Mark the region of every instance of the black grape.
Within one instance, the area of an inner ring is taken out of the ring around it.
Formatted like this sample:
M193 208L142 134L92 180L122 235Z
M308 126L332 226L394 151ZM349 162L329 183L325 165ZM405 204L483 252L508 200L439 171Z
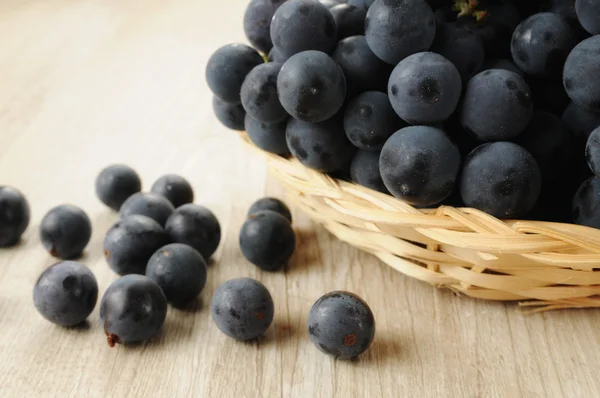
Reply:
M536 161L539 167L543 181L555 181L563 176L568 169L566 166L570 164L573 156L571 139L571 135L563 121L553 114L543 111L536 110L530 122L523 132L518 138L517 143L529 151Z
M454 23L437 26L435 38L431 48L431 51L441 54L455 65L460 73L463 81L466 82L475 74L481 70L485 58L484 47L480 37L474 34L472 30L464 26Z
M247 115L246 114L245 123L245 129L252 142L258 147L265 151L280 155L286 155L290 154L286 141L285 133L287 124L287 120L282 121L270 124L260 122Z
M365 34L367 42L374 53L381 59L390 64L395 65L409 55L429 49L435 37L436 26L434 13L429 5L423 0L376 0L368 10L365 25Z
M522 132L531 119L533 112L533 103L530 89L524 80L517 74L506 70L492 69L480 73L475 76L467 83L460 109L460 118L461 124L466 131L481 141L498 141L512 139Z
M394 196L414 205L421 206L427 206L437 204L449 196L453 189L460 167L461 158L457 147L442 130L434 127L424 126L410 126L400 130L390 137L382 149L380 159L380 172L385 185Z
M532 78L530 77L527 82L531 90L535 108L539 110L544 110L552 113L556 115L562 115L562 114L571 101L566 92L563 84L561 80L538 78Z
M585 154L587 163L590 169L596 176L600 176L600 127L594 130L590 135L588 140L586 146Z
M250 43L257 49L265 54L269 52L273 46L270 35L270 26L272 18L276 10L285 0L251 0L246 9L243 20L244 31Z
M229 44L218 49L210 58L207 64L206 71L206 79L209 87L214 94L222 100L231 103L240 103L240 92L242 84L248 73L256 66L265 62L257 51L244 44Z
M342 69L346 78L347 90L347 94L348 98L352 98L358 93L366 91L382 91L387 92L387 84L393 68L392 66L380 60L370 49L364 36L353 36L342 40L338 43L332 55L333 58Z
M522 77L525 77L525 73L520 69L516 66L512 60L505 59L499 58L501 59L492 59L485 62L482 68L482 71L493 69L502 69L510 71L516 73Z
M250 71L241 87L241 102L248 115L259 121L266 123L272 123L280 121L288 117L287 113L279 101L277 91L277 78L281 69L283 64L270 62L272 63L261 64Z
M593 35L600 34L600 2L597 0L576 0L575 5L576 13L580 23L586 31Z
M339 41L347 37L358 35L364 35L364 29L366 14L366 9L356 7L348 4L339 4L329 9L336 23L337 29L337 37Z
M355 7L361 8L367 11L374 2L374 0L348 0L347 3Z
M277 86L280 102L288 113L297 119L310 122L319 122L329 119L339 111L344 102L346 93L346 85L343 71L327 54L317 51L306 51L295 55L285 62L278 76Z
M520 69L532 76L553 78L561 76L564 63L569 53L577 43L577 38L567 21L558 15L550 12L545 12L532 15L518 26L514 32L511 43L511 51L514 61Z
M280 50L274 47L270 50L270 51L268 55L268 62L284 63L289 57L284 55Z
M584 145L593 130L600 126L600 113L596 113L588 110L572 102L567 107L562 115L562 119L570 129L578 143Z
M460 185L461 197L466 205L483 211L498 218L515 218L524 216L533 208L537 201L541 190L541 176L539 168L534 158L527 150L516 144L508 142L485 143L477 148L466 158L462 171Z
M371 151L359 150L355 155L350 166L350 173L352 181L362 186L384 193L389 193L382 180L379 167L380 151Z
M393 71L388 84L388 94L392 107L401 118L411 124L434 124L442 122L448 118L455 110L459 101L462 89L462 83L459 71L451 62L439 54L430 52L424 52L411 55L400 62Z
M564 67L564 71L563 80L567 93L573 102L592 111L600 112L600 79L598 78L600 61L600 35L596 35L581 42L572 50L568 57Z
M356 97L349 103L345 109L344 118L344 129L349 139L354 145L360 149L369 150L380 150L383 146L385 142L391 135L404 126L403 122L397 115L391 105L387 95L380 92L373 91L363 93Z
M286 130L286 138L288 147L293 155L304 165L315 170L323 172L331 172L347 170L356 150L347 138L344 132L341 117L337 116L321 123L309 123L294 119L289 120Z
M568 20L577 20L577 16L575 8L575 0L569 0L567 1L563 0L551 0L552 5L550 11L555 13L563 17Z
M274 45L284 55L289 57L302 51L315 50L330 53L333 49L337 40L336 24L331 13L327 7L315 0L288 0L278 8L273 17L270 29L271 38Z
M233 130L244 131L244 120L246 113L241 104L232 104L224 101L213 95L212 105L214 114L221 123L226 127Z
M600 228L600 178L596 177L592 177L585 181L584 181L576 193L573 202L572 211L573 209L573 220L576 224L596 228Z

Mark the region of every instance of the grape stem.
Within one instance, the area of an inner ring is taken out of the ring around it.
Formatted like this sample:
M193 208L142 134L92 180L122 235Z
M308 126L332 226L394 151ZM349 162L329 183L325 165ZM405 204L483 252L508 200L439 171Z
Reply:
M467 16L471 16L478 22L483 21L487 16L488 12L484 10L478 10L478 6L480 5L479 0L455 0L454 3L453 10L458 12L458 17Z

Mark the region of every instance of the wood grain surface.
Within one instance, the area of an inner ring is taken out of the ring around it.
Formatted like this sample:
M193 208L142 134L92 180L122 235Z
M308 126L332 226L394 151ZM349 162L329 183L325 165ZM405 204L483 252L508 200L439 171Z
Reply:
M600 395L600 311L592 310L567 311L523 316L513 304L489 303L458 297L400 275L368 255L339 242L301 213L294 212L299 248L287 272L264 273L248 263L238 250L238 232L250 203L264 195L283 196L280 186L270 180L260 157L246 151L236 135L222 127L212 115L211 96L204 80L204 68L210 53L223 44L244 40L241 23L246 0L94 0L1 0L0 5L0 184L14 185L25 193L32 207L32 221L19 247L0 251L0 397L201 397L596 397ZM48 209L60 203L74 203L87 211L93 221L94 233L82 261L94 271L102 292L116 277L102 257L102 237L117 217L95 198L93 180L101 168L113 162L129 163L141 173L146 190L164 172L180 173L194 184L198 203L214 210L225 233L210 269L208 284L197 303L186 310L170 309L161 335L143 345L109 348L98 320L98 307L83 328L65 329L50 324L37 313L32 302L32 288L41 270L55 262L41 247L38 234L39 221ZM372 306L377 322L376 340L366 354L354 362L335 361L321 353L309 342L305 324L310 305L321 295L336 288L356 292ZM214 288L228 279L243 276L258 278L270 289L275 301L276 319L262 340L252 343L238 343L220 333L211 320L208 305Z

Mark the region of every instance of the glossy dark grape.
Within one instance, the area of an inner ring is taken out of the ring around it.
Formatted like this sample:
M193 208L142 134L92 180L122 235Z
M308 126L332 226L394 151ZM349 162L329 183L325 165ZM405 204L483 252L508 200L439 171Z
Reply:
M492 69L480 73L475 76L467 83L460 108L460 121L464 129L478 139L484 141L495 141L511 139L521 133L531 119L533 112L533 101L530 89L524 80L517 74L506 70Z
M411 55L400 62L393 71L388 84L388 93L391 104L395 111L402 119L411 124L425 124L429 125L443 122L455 111L460 99L462 88L460 73L452 63L441 55L430 52L424 52Z
M275 47L286 56L290 57L295 54L309 50L314 50L329 53L333 50L337 39L336 25L333 16L327 7L315 0L288 0L278 8L273 17L270 28L271 39Z
M577 42L576 36L567 21L555 13L546 12L533 15L519 24L514 32L511 43L511 51L514 61L520 69L530 75L540 77L557 77L561 76L566 58Z
M571 131L579 144L585 144L587 141L589 136L593 130L600 126L600 112L596 113L588 110L572 102L567 107L562 115L562 119Z
M346 85L343 70L327 54L317 51L304 51L293 56L285 62L279 74L277 82L277 88L280 102L288 113L297 119L309 122L320 122L330 118L338 112L344 102L346 94Z
M583 182L575 195L572 206L573 220L575 224L577 224L594 228L600 229L600 178L594 176Z
M366 302L353 293L341 291L335 291L326 294L317 300L310 309L307 322L308 331L311 342L321 351L336 358L346 360L355 358L367 350L373 341L375 333L375 320L371 310Z
M358 150L350 165L350 173L352 181L362 186L384 193L389 193L389 192L382 180L379 167L380 151L374 151Z
M154 282L144 275L126 275L113 282L107 289L102 297L100 309L100 320L105 332L109 346L113 348L116 343L125 344L145 341L156 335L162 327L166 318L167 310L167 301L160 287Z
M260 122L247 115L246 114L245 125L246 131L249 137L254 144L265 151L281 155L287 155L290 153L286 142L285 134L287 123L287 119L280 122L269 124Z
M526 74L522 70L517 67L512 60L504 59L493 59L485 62L482 68L482 71L493 69L502 69L510 71L516 73L524 78Z
M5 186L0 186L0 247L7 247L15 245L19 240L24 231L26 230L30 220L30 210L28 202L22 193L13 187Z
M263 63L264 61L258 52L252 48L244 44L228 44L218 49L209 59L206 68L205 75L207 83L213 94L222 100L231 103L240 103L240 93L242 84L248 73L256 66Z
M454 64L460 73L463 82L467 82L471 77L481 70L485 56L484 48L482 40L472 30L467 27L456 24L444 24L436 27L436 35L431 50L443 56Z
M95 190L97 195L101 202L114 210L118 211L127 198L136 193L141 191L142 184L139 176L135 170L127 165L119 164L114 164L103 169L97 177L95 183Z
M190 183L184 177L174 174L166 174L157 179L151 188L151 192L162 196L169 200L175 209L176 208L185 204L193 202L194 198L194 192Z
M292 224L292 215L290 210L286 204L282 201L276 198L266 197L258 200L252 204L248 211L247 215L248 217L252 215L261 211L268 210L273 211L280 214L284 217Z
M241 98L242 104L247 114L259 121L265 123L272 123L280 121L287 118L288 114L280 103L277 92L277 78L283 64L271 62L266 64L262 64L254 68L247 76L241 88Z
M388 96L383 93L375 91L363 93L354 98L345 108L344 119L344 129L349 139L354 145L360 149L371 150L380 150L385 142L391 135L404 126L403 122L397 115L391 105Z
M217 97L213 96L212 104L214 113L218 120L226 127L233 130L242 131L244 130L244 120L246 112L241 104L237 103L234 104L223 101Z
M356 149L348 139L344 131L342 117L336 117L321 123L309 123L294 119L289 120L286 130L286 138L288 147L293 155L304 165L317 171L328 172L342 171L347 169L354 154Z
M121 218L133 215L142 215L150 218L156 221L159 225L164 226L169 216L173 213L174 207L172 203L166 198L156 193L141 193L141 192L133 195L124 202L119 213Z
M265 286L256 280L248 278L240 278L230 280L222 284L215 290L210 305L212 318L216 325L224 334L237 340L243 341L255 339L263 335L273 321L274 313L274 305L271 295Z
M573 102L591 111L600 112L600 79L598 79L598 65L600 65L600 35L597 35L580 42L569 55L565 64L564 69L563 80L567 93Z
M343 70L346 79L347 93L347 98L351 99L358 94L367 91L378 91L387 92L387 86L393 67L379 59L372 51L368 45L364 36L352 36L338 42L338 43L332 55L333 58Z
M596 35L600 34L600 3L596 0L576 0L575 5L576 13L579 21L585 30L591 34Z
M272 18L276 10L285 0L251 0L246 9L244 14L243 23L244 31L251 45L263 53L268 53L273 46L270 35L270 26Z
M568 170L566 166L571 163L573 154L572 150L571 135L566 126L562 120L549 112L536 110L530 122L523 132L518 138L517 142L527 150L534 158L539 166L543 181L547 182L559 180Z
M591 133L587 142L585 151L587 163L590 169L596 176L600 176L600 126Z
M144 274L149 259L157 249L171 242L169 237L160 225L153 220L147 217L139 215L133 215L125 218L115 223L109 230L104 238L103 247L105 257L111 269L118 274L122 275L131 274Z
M33 290L33 299L35 307L43 317L53 323L63 326L75 326L85 321L95 307L98 295L98 285L94 275L85 265L72 261L65 261L53 265L45 270L38 279Z
M155 252L149 260L146 269L146 276L155 282L161 289L165 295L167 300L175 305L183 305L196 298L205 286L207 277L207 269L206 262L200 253L188 245L177 243L164 246Z
M380 155L380 168L381 176L385 185L394 196L414 205L421 206L427 206L437 204L449 196L453 189L460 167L461 160L459 150L443 131L435 127L423 126L411 126L397 131L385 144Z
M496 142L484 144L476 148L465 160L461 175L460 188L461 196L466 206L475 208L502 219L523 217L533 208L537 201L541 190L541 175L538 165L534 158L527 150L516 144L508 142Z
M221 230L219 222L214 214L209 210L203 206L192 204L186 204L176 209L166 222L165 230L174 242L186 244L194 248L207 260L212 256L218 247L221 239Z
M338 41L348 37L358 35L364 35L364 29L366 14L366 9L357 7L347 4L339 4L329 9L335 21L337 28L337 35Z
M79 257L90 240L92 231L91 221L85 212L81 209L72 205L60 205L53 208L45 215L40 224L40 235L41 241L44 247L52 256L63 259L73 259Z
M365 25L365 34L367 42L374 53L381 59L394 66L409 55L429 49L435 37L436 26L434 13L425 0L376 0L368 10Z
M239 239L239 243L241 251L245 258L253 264L266 271L275 271L281 269L287 265L295 250L296 240L294 231L288 219L276 212L268 210L264 210L250 215L243 225L240 232Z

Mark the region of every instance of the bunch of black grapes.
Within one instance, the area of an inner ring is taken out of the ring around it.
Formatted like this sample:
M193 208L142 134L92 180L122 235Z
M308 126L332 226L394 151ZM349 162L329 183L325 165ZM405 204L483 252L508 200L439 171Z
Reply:
M251 0L242 24L251 45L232 44L219 48L208 61L206 79L214 95L214 111L221 122L232 129L245 130L252 141L263 150L283 156L295 156L304 166L392 195L420 208L447 205L472 207L503 219L517 218L569 222L600 228L600 19L600 0Z

